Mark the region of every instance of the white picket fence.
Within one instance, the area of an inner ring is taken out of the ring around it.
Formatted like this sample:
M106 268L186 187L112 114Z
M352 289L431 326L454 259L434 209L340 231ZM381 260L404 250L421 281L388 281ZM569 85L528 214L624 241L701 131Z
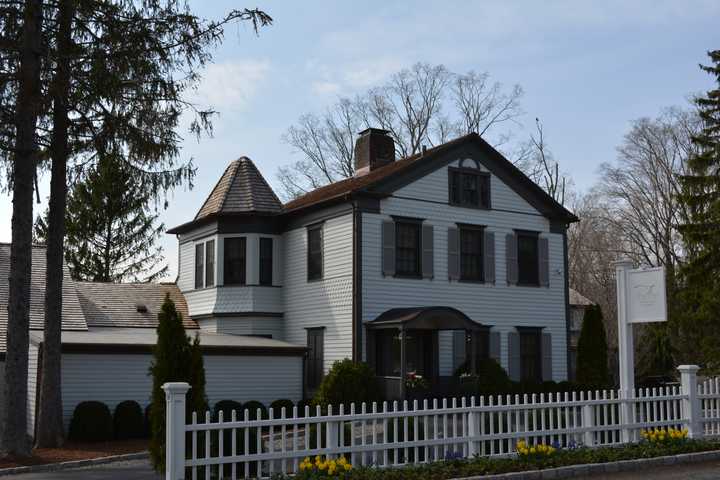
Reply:
M333 457L344 455L355 465L393 466L480 455L507 455L513 453L518 439L532 444L552 444L564 448L579 446L595 447L639 441L641 429L666 427L687 428L692 438L720 434L720 379L707 380L698 386L695 366L682 366L680 387L638 390L632 395L622 395L617 390L542 395L513 395L414 402L328 406L326 413L316 409L270 411L264 419L259 411L232 412L230 419L223 418L222 411L214 422L208 411L201 419L194 412L191 423L185 424L185 396L189 386L184 383L164 384L167 402L166 478L172 480L184 478L266 478L278 473L296 473L303 458L318 455Z

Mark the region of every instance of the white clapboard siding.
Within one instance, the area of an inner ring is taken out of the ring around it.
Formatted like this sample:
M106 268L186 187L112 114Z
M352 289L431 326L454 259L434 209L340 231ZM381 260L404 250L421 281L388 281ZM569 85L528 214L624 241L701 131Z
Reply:
M240 335L260 335L265 336L269 335L274 339L283 340L283 319L280 317L213 317L211 318L199 320L198 324L201 330L212 333L218 333Z
M211 405L221 400L230 399L242 402L253 400L259 401L266 405L277 399L287 399L297 402L302 398L302 357L280 356L251 356L239 357L207 355L205 359L206 379L206 391Z
M148 373L152 358L151 354L63 354L62 374L63 420L67 428L75 406L83 401L94 400L105 402L112 412L117 404L125 400L135 400L144 408L150 403L152 380ZM256 400L266 403L282 398L288 398L294 401L299 400L302 394L302 358L287 356L268 357L264 356L245 356L205 355L206 392L211 406L220 400L229 399L242 402Z
M179 289L184 292L194 288L194 242L186 242L179 245L179 258L177 284Z
M494 326L494 330L501 333L501 364L507 369L507 334L517 326L539 326L552 335L553 380L566 379L566 331L563 235L549 233L549 221L538 214L529 212L527 203L513 192L507 193L501 181L493 176L493 210L481 210L455 207L447 205L448 191L447 171L443 168L403 188L393 196L381 201L381 214L363 213L363 258L362 287L363 321L371 321L389 308L423 306L449 306L459 309L475 321ZM381 270L381 224L393 215L421 218L434 227L434 279L403 279L383 276ZM496 275L494 284L465 283L448 280L447 257L447 230L459 223L481 224L495 234ZM506 280L504 237L514 229L538 230L549 242L549 287L528 287L508 286ZM446 352L452 341L443 342L441 337L440 368L443 374L452 366L452 352ZM499 195L502 200L496 203L494 195ZM423 183L422 188L416 188L417 183ZM410 199L410 195L416 195L417 200ZM501 205L506 210L498 211Z
M217 288L208 288L206 289L192 290L183 292L188 308L189 315L192 317L199 315L207 315L213 313L215 308L215 304L217 299Z
M266 312L277 313L283 313L283 303L282 288L269 286L225 286L217 288L217 295L214 308L214 313Z
M447 168L441 168L394 192L395 196L443 203L448 204L448 185ZM537 210L512 189L496 176L491 174L491 204L493 209L518 211L523 213L538 214ZM453 162L449 166L458 166L458 162ZM466 161L464 166L469 166L472 162ZM482 171L488 171L483 166Z
M283 288L285 301L285 341L300 345L307 345L306 328L325 327L324 338L324 364L326 372L334 361L352 356L352 300L353 222L352 213L326 220L323 225L324 253L323 279L307 282L307 232L305 227L297 228L286 232L284 236L284 251L285 279Z

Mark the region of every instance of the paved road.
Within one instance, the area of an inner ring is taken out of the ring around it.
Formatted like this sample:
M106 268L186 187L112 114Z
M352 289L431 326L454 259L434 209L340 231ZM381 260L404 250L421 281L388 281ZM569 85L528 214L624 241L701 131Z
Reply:
M585 477L588 480L631 480L647 478L654 480L720 480L720 461L709 462L687 465L683 465L655 468L633 472L618 473L610 475L597 475Z
M4 477L0 477L0 479L25 480L161 480L163 477L156 475L152 469L148 460L137 460L133 461L121 462L111 464L52 472L42 472Z
M138 460L107 465L55 472L48 472L5 477L13 480L161 480L161 477L154 474L147 460ZM652 480L720 480L720 461L706 462L708 463L657 468L650 471L642 471L584 477L588 480L631 480L652 477Z

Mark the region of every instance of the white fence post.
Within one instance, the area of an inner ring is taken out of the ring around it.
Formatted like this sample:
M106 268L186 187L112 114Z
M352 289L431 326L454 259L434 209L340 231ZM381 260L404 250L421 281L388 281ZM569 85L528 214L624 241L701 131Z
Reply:
M162 388L165 392L166 400L166 474L166 480L183 480L185 476L185 426L186 404L186 394L190 387L188 383L182 382L171 382L163 384Z
M702 415L700 400L698 395L697 374L699 367L695 365L682 365L677 368L681 374L681 386L684 397L683 402L683 413L689 438L701 438L704 434L704 426L701 421Z
M583 442L585 447L590 447L594 446L594 416L593 406L588 404L582 406L582 425L585 430L583 436ZM588 402L590 399L591 395L588 393Z
M471 458L478 455L476 437L478 434L478 414L473 409L475 406L475 397L472 395L470 402L470 409L467 415L468 428L467 431L468 438L467 443L467 447L468 457Z
M329 449L335 448L339 446L339 430L340 422L333 421L333 422L328 421L326 424L326 444L325 446L328 451L325 458L334 458L338 455L330 453ZM332 405L328 405L328 410L327 415L332 417ZM318 422L318 431L321 427L321 424ZM364 408L363 411L364 414Z

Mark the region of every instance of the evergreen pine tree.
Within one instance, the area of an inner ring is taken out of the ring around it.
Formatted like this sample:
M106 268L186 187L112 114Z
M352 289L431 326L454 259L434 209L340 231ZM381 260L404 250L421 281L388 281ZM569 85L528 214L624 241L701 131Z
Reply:
M150 193L134 180L134 175L124 163L108 158L100 160L83 181L76 184L68 196L65 225L66 231L65 258L73 278L79 280L109 282L136 281L150 281L166 273L167 266L158 266L162 261L162 249L156 243L163 231L163 224L157 224L158 215L151 210L152 199ZM36 237L42 242L47 234L46 220L39 217L35 228Z
M581 333L578 343L577 360L577 382L583 385L592 386L603 386L609 384L609 379L606 336L601 308L597 305L592 305L585 311Z
M712 64L700 67L714 78L714 88L695 100L702 125L700 133L692 139L697 151L689 160L687 174L681 178L682 192L679 199L689 211L689 222L680 228L687 254L686 263L682 269L683 281L683 310L681 334L687 337L687 341L696 346L699 357L691 360L702 362L709 371L720 371L720 346L716 343L720 333L720 119L720 49L708 52Z
M168 382L186 382L190 384L187 404L188 414L193 411L203 411L208 407L205 395L205 376L199 337L192 342L185 332L182 321L182 316L177 310L172 300L167 295L158 316L159 322L157 329L157 343L154 349L154 357L149 371L153 380L151 408L150 412L151 436L149 449L152 463L156 470L162 472L165 468L165 437L166 419L165 396L162 385Z
M203 357L199 339L199 335L196 334L194 339L190 348L190 353L189 382L192 387L188 396L188 414L194 411L199 412L207 411L209 408L205 388L206 382Z

